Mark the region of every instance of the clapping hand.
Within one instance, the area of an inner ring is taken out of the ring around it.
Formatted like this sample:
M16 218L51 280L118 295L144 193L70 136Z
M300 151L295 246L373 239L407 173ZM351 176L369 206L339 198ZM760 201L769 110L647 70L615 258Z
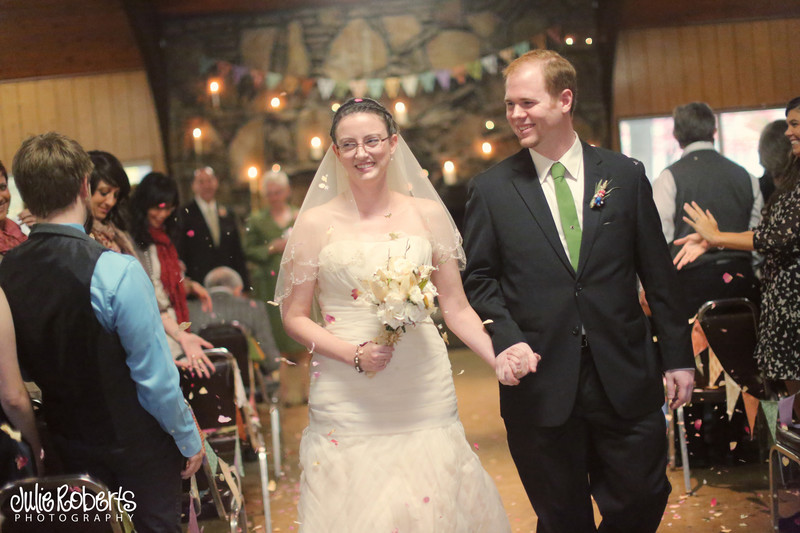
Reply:
M495 361L495 369L498 380L505 385L514 386L520 383L520 379L530 373L536 372L537 367L541 356L533 351L527 343L520 342L509 347L498 355Z
M684 210L688 216L684 216L683 220L693 228L704 239L713 246L717 244L720 233L717 221L709 210L703 210L695 201L690 204L684 203Z

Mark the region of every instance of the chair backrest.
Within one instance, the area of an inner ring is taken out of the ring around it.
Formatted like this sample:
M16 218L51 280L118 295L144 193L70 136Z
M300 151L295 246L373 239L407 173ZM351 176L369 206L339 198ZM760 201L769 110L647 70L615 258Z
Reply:
M123 520L131 522L124 509L131 502L125 498L109 505L109 490L103 483L87 474L27 478L9 483L0 490L0 511L4 519L0 528L1 533L34 532L46 531L56 533L66 532L85 533L105 532L122 533L124 529ZM19 509L25 503L31 505L38 502L38 508L31 510ZM52 508L48 509L48 502L52 502ZM97 503L101 503L102 507L97 508ZM135 494L131 500L135 503Z
M236 404L233 355L225 348L203 350L215 366L215 372L208 377L204 377L185 369L180 371L180 383L184 396L189 403L195 415L197 422L201 429L206 430L215 429L229 426L236 423Z
M239 326L229 323L224 324L212 324L205 327L199 331L198 335L211 343L216 347L227 349L235 358L240 369L245 387L250 387L248 370L249 362L249 347L246 334Z
M765 399L770 392L754 357L757 340L758 316L758 308L747 298L734 298L708 301L698 311L698 318L710 346L723 368L743 390L760 399Z

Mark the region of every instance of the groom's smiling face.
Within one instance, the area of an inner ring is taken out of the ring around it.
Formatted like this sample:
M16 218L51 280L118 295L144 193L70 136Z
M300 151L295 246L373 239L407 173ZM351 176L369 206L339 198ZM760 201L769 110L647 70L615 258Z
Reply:
M565 131L565 125L571 130L569 114L572 103L572 92L566 89L557 97L552 95L547 91L541 62L530 62L521 66L509 75L506 81L506 91L505 95L506 115L508 121L523 147L536 149L540 152L547 152L548 145L561 142L561 132Z

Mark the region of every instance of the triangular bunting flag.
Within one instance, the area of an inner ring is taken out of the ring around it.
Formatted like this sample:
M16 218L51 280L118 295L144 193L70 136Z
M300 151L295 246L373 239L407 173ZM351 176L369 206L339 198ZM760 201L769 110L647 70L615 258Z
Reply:
M777 421L778 401L761 400L760 404L766 419L772 441L775 442Z
M709 346L707 338L698 320L695 320L692 328L691 335L692 344L693 348L693 352L696 357L705 350Z
M471 62L466 65L466 70L470 77L479 82L482 78L483 69L480 59L475 61Z
M203 56L201 56L199 60L199 69L201 74L206 74L210 69L216 65L216 60Z
M723 368L718 359L715 355L712 349L709 346L708 352L709 360L708 383L710 386L714 386L719 378L719 377L723 372Z
M466 81L466 75L467 73L465 65L460 65L453 68L452 73L453 78L455 78L458 83L463 85Z
M317 87L320 93L321 97L325 100L329 99L337 83L333 80L328 78L318 78L317 81Z
M419 75L419 81L422 86L423 90L428 93L433 91L435 87L436 77L436 73L432 71L428 71Z
M730 420L734 411L738 399L741 392L741 387L726 373L724 373L725 380L726 402L728 420Z
M284 79L284 85L285 89L288 94L294 94L297 90L300 84L300 80L296 77L291 75L287 75Z
M488 73L493 74L497 74L498 70L498 57L495 55L489 55L481 58L480 61L483 67Z
M335 82L335 86L333 91L335 98L339 99L343 99L347 94L350 89L349 84L342 81Z
M349 87L354 97L365 97L367 90L367 80L363 79L358 80L353 80L348 83Z
M499 56L507 63L510 63L514 58L514 49L510 47L509 47L498 52Z
M401 85L406 94L410 97L414 97L416 95L419 81L418 75L409 75L401 77Z
M792 415L796 393L779 400L778 404L779 420L781 425L786 427L791 426L792 420Z
M266 76L267 88L271 90L278 86L284 77L279 73L272 72L268 72Z
M386 93L389 98L393 99L397 97L399 93L400 83L400 78L396 77L389 77L384 80L385 89Z
M451 81L451 72L446 69L440 69L435 72L436 78L443 90L449 90Z
M250 75L253 81L254 87L259 90L263 85L264 79L264 72L256 70L251 70Z
M514 50L517 56L520 56L531 50L530 41L524 41L519 43L518 43L513 46Z
M759 400L747 392L742 392L742 396L747 420L750 428L751 441L754 437L756 420L758 412Z
M383 92L384 83L383 79L379 78L373 78L367 80L367 92L370 97L376 100L382 96Z
M301 80L301 88L303 96L308 96L310 92L313 88L315 84L314 78L305 78Z
M232 73L232 77L234 84L238 85L241 80L249 71L248 67L238 66L239 65L233 67Z

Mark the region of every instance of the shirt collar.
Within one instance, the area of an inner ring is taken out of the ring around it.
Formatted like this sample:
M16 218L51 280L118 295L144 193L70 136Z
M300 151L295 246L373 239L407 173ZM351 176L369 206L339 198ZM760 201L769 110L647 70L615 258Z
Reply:
M705 141L698 141L691 143L684 148L683 153L684 155L695 151L704 150L716 150L713 142Z
M568 178L577 179L583 163L582 145L577 134L575 134L574 141L572 145L559 160L566 168ZM550 170L555 161L548 158L540 154L533 149L529 149L540 182L543 183L549 175Z
M216 210L216 201L215 199L210 202L205 201L199 197L195 197L195 200L200 208L202 212L212 212Z

